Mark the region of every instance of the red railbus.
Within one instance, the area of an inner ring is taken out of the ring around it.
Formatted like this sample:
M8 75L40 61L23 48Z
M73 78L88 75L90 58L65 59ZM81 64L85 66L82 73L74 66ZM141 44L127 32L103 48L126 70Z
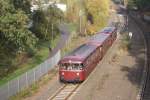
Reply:
M88 44L95 45L97 45L99 49L101 54L101 58L102 58L104 54L105 54L107 50L111 45L111 38L109 34L108 34L101 33L97 34L92 37L91 38L88 42Z
M67 82L80 82L84 81L93 68L93 64L95 63L95 59L99 58L98 57L97 46L87 44L83 44L68 55L63 58L59 61L59 77L60 81Z
M106 27L101 31L99 32L95 35L90 38L88 42L80 46L73 51L69 54L62 58L59 62L59 77L60 81L65 82L81 82L85 80L90 73L95 68L97 64L100 60L104 56L108 49L112 44L113 42L116 38L116 33L117 35L116 28L114 27Z
M106 27L101 31L99 32L102 33L110 35L111 39L112 44L115 39L116 41L117 36L117 28L115 27Z

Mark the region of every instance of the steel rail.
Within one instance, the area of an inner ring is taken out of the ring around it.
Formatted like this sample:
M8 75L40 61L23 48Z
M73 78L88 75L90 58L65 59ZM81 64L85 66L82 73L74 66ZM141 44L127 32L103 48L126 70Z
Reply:
M47 100L67 100L74 94L72 93L76 93L75 92L80 85L81 84L66 84L64 85L55 93Z
M146 50L146 54L145 63L143 74L141 85L140 93L138 95L137 100L150 100L150 65L149 67L150 63L150 34L147 34L143 28L143 27L140 22L136 19L130 14L129 15L133 20L138 27L139 27L143 34L141 35L144 37L144 41Z

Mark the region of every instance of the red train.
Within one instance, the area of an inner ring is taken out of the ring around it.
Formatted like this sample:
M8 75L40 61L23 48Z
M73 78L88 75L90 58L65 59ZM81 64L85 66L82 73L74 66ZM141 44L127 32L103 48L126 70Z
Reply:
M84 81L96 66L99 61L100 61L108 49L112 44L116 38L117 34L117 29L114 27L106 27L101 31L99 32L95 35L90 38L88 42L80 46L74 50L74 51L67 55L59 61L59 78L61 82L80 82Z

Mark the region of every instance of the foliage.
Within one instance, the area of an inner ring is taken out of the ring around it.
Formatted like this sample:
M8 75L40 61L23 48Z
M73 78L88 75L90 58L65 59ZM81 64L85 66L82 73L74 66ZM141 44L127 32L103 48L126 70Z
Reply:
M30 10L30 5L31 7L30 2L29 0L11 0L12 4L14 4L15 9L20 9L27 13L27 14L31 13Z
M33 17L33 27L31 28L34 34L40 39L49 41L50 40L55 37L58 32L59 34L58 30L58 26L57 28L58 24L62 21L60 20L63 20L63 13L54 5L52 6L48 6L50 7L46 10L44 10L40 9L34 12Z
M88 31L91 35L92 32L96 32L96 31L100 30L100 28L104 27L106 23L108 17L109 7L109 0L104 0L106 1L102 0L84 0L85 4L86 11L87 15L87 19L89 23L88 24L88 25L92 25L91 29L89 26Z
M124 33L123 35L123 39L122 37L120 48L124 50L130 50L131 48L131 41L129 36L128 33Z
M62 2L66 2L67 4L67 8L66 17L68 21L69 22L73 23L77 25L78 25L78 29L80 33L81 34L85 35L84 33L92 34L99 30L104 26L105 26L106 22L107 22L109 6L109 0L61 0Z
M137 6L141 9L148 7L150 7L150 0L136 0L136 2Z
M129 9L133 9L136 5L136 0L129 0L128 3L128 7Z
M10 71L12 71L16 68L14 66L16 65L14 61L16 60L14 59L16 56L16 55L21 53L26 52L33 50L34 50L37 40L37 38L29 31L27 27L28 25L29 20L28 16L24 11L20 9L16 9L14 5L13 5L11 0L1 0L0 3L0 57L0 76L4 74L6 74Z
M128 7L131 8L135 6L137 6L140 10L141 8L141 10L146 8L149 7L150 7L150 0L128 0Z
M36 38L27 28L27 23L29 19L28 18L23 11L19 10L10 10L10 12L5 11L2 9L4 11L0 11L1 12L2 12L4 13L1 13L0 20L0 31L1 35L0 33L1 46L3 46L7 48L11 47L9 48L12 50L18 52L26 51L29 48L33 48L36 43L37 39Z
M10 48L11 46L15 47L10 49L18 52L19 51L23 51L27 49L28 48L32 48L34 44L35 46L36 41L36 37L29 31L27 27L29 19L27 15L21 10L18 10L14 8L14 6L10 3L12 2L6 1L8 2L4 1L0 1L1 8L0 11L1 16L0 17L0 31L1 35L0 33L1 46L7 47L8 49L8 45Z
M67 16L66 16L68 21L70 22L77 23L79 19L79 9L80 11L79 3L76 1L75 0L71 1L68 0L67 3L68 3L67 8Z

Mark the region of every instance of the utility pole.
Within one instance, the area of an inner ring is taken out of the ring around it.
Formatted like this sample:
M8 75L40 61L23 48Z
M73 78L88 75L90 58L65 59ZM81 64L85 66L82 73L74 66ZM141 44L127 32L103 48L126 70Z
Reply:
M82 10L80 10L79 13L79 31L81 35L82 27Z

